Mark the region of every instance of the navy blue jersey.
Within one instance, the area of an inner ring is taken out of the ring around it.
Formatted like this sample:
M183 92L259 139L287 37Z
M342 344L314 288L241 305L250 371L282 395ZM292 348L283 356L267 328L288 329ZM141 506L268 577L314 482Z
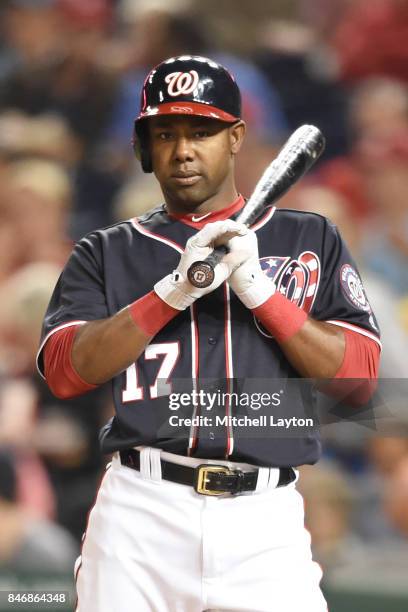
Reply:
M288 361L277 343L224 283L220 288L200 299L161 329L136 362L112 380L116 416L101 430L102 450L108 452L140 445L154 446L170 452L213 458L226 458L267 466L296 466L317 461L320 453L319 436L317 430L298 436L272 440L268 437L237 436L231 420L219 426L215 433L197 422L188 429L186 435L171 435L176 430L160 426L158 414L167 409L173 381L189 381L197 390L201 380L222 380L225 389L231 390L236 381L249 380L288 381L299 376ZM42 331L42 348L50 335L65 326L109 317L152 290L154 284L177 267L186 242L198 230L166 213L165 206L159 206L141 217L90 233L77 244L60 277L49 304ZM278 290L317 320L325 321L354 330L379 342L379 330L354 262L334 225L318 214L273 208L267 211L253 226L258 238L261 267L268 278L276 284ZM291 407L301 413L304 392L301 388L291 396ZM200 405L189 408L191 417L200 415ZM231 416L235 413L232 403L224 409ZM40 348L38 363L41 373L43 368Z

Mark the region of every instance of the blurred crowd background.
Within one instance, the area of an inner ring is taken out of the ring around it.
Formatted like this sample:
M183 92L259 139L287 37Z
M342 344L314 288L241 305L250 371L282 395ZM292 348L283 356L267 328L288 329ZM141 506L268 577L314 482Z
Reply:
M162 201L155 179L142 173L131 149L132 123L138 113L141 82L150 68L169 56L188 53L207 55L223 63L234 73L242 92L248 135L237 165L238 187L248 197L261 173L291 132L304 122L319 126L327 138L327 150L314 171L287 194L278 205L322 213L338 225L359 266L383 335L382 378L408 379L408 0L206 0L2 0L0 7L0 571L71 571L105 460L98 452L98 429L113 412L108 387L76 400L60 401L51 396L34 367L42 318L51 292L74 241L90 231L139 214ZM408 416L401 405L401 423L387 436L370 428L331 427L326 439L324 458L318 466L302 469L301 488L305 498L306 521L313 538L314 553L330 577L385 574L389 583L408 568Z

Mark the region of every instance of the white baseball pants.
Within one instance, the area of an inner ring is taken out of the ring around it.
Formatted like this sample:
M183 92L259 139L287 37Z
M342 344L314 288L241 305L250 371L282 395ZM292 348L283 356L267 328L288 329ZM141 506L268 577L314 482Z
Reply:
M304 527L303 500L293 484L278 489L267 487L253 493L234 497L210 497L197 494L191 487L161 480L160 453L157 449L143 449L140 472L121 465L119 457L115 456L102 481L95 504L90 514L81 554L76 565L78 598L76 612L201 612L205 611L268 612L327 612L327 606L319 587L322 569L312 560L309 534Z

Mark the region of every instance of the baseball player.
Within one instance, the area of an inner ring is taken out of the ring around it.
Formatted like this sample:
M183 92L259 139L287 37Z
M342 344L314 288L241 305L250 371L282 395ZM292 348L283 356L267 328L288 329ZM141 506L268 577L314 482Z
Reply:
M38 366L53 392L60 397L76 396L112 379L116 415L101 431L102 451L113 454L91 511L76 572L79 612L196 612L221 610L255 612L323 611L327 608L319 586L322 571L312 560L309 533L304 529L302 500L296 489L297 466L317 462L320 452L318 432L292 438L239 436L228 418L214 429L203 417L202 398L187 406L192 423L185 429L162 427L163 404L170 415L177 416L171 401L177 380L188 380L197 400L201 379L222 379L227 387L236 379L376 378L380 348L378 327L354 263L335 226L319 215L269 207L250 229L234 220L246 202L234 185L234 159L245 136L238 85L226 69L207 58L183 55L163 62L148 74L143 87L141 111L135 122L134 147L145 172L153 172L161 186L165 202L142 216L93 232L78 242L60 277L45 316ZM187 271L191 264L204 259L219 243L229 247L209 288L197 288L188 281ZM301 392L285 410L302 409ZM234 406L218 404L218 409L233 417Z

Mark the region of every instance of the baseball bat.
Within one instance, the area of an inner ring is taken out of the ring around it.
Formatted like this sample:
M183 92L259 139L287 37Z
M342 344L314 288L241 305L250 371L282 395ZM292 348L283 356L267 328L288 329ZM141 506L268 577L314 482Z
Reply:
M311 167L323 152L325 145L325 138L318 128L312 125L303 125L293 132L276 157L266 169L256 186L254 191L236 220L249 227L266 208L271 206L289 190ZM219 245L205 260L195 262L190 266L187 273L190 283L199 288L206 288L214 281L214 268L228 251L226 245Z

